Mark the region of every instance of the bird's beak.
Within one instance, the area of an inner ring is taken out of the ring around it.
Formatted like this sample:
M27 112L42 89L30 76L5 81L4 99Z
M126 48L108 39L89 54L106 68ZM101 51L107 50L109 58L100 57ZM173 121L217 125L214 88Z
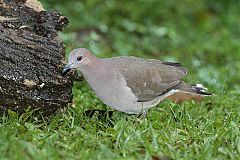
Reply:
M64 68L62 72L62 76L65 76L71 69L71 64L67 64Z

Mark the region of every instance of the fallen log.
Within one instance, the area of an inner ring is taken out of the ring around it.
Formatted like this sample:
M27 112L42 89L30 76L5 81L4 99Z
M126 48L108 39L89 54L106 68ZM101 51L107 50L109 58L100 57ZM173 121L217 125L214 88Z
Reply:
M45 11L40 3L36 0L0 0L0 112L2 113L9 109L19 112L23 112L29 106L33 109L39 108L45 115L52 114L60 108L66 107L72 100L72 92L73 80L80 79L75 72L65 77L60 76L65 63L65 52L64 45L58 37L58 32L60 31L69 23L66 17L62 16L59 12L49 11Z

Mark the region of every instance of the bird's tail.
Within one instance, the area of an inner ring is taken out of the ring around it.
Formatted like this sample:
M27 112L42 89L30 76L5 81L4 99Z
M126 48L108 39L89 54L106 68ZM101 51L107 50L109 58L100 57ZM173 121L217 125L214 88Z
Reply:
M173 89L175 89L179 91L177 92L172 95L168 97L166 97L174 102L179 103L186 100L190 100L192 99L199 102L200 101L201 101L203 97L208 96L214 95L212 94L207 92L207 88L203 87L203 85L201 84L189 84L182 81Z

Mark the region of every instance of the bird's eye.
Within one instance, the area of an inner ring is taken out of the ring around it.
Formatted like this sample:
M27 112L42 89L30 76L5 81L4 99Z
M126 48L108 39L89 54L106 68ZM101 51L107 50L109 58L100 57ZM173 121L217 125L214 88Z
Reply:
M78 56L77 59L77 61L81 61L82 60L82 56Z

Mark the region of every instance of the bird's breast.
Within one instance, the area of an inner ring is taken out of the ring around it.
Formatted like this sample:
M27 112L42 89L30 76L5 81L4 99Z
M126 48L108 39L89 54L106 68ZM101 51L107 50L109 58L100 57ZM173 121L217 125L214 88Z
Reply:
M132 89L127 86L127 83L125 79L122 74L118 71L113 69L113 70L106 72L101 73L101 75L94 76L90 77L85 77L91 87L98 97L107 105L113 107L113 108L122 111L124 111L128 108L124 108L126 107L137 102L137 97L133 94Z

